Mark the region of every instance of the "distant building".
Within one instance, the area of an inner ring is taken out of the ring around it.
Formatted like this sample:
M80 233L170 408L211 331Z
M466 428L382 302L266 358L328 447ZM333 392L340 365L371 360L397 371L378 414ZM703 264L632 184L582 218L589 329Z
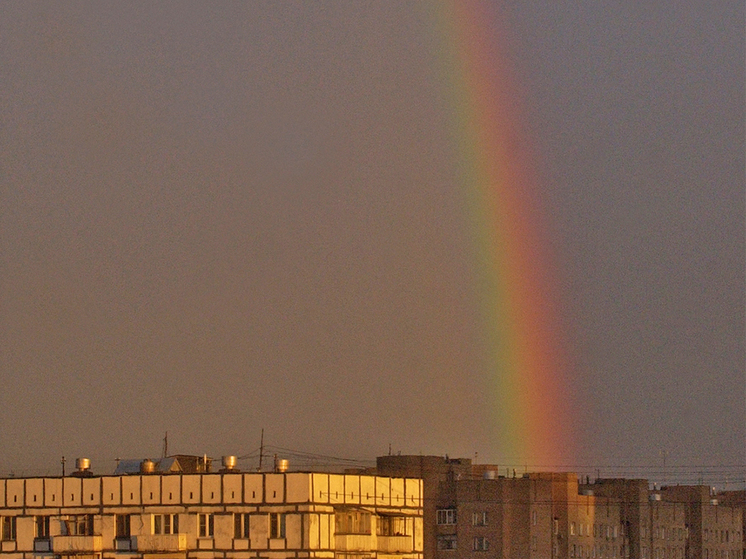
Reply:
M744 551L744 492L729 492L719 501L706 486L671 486L650 490L648 481L636 479L600 479L581 483L576 474L541 472L499 476L496 466L474 465L467 459L452 459L433 456L384 456L377 459L377 472L381 475L421 477L423 481L424 559L504 559L744 559Z
M313 559L422 559L422 483L419 479L353 474L283 472L273 473L242 473L232 467L236 460L227 460L228 467L216 473L209 472L209 463L179 457L160 461L118 462L119 475L93 476L86 461L79 462L80 469L69 477L0 478L0 559Z

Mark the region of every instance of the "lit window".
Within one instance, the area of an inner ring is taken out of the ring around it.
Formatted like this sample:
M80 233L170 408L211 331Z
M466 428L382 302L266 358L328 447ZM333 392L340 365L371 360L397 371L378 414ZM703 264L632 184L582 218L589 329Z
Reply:
M199 514L198 517L199 533L199 537L203 538L206 537L212 537L214 533L214 514Z

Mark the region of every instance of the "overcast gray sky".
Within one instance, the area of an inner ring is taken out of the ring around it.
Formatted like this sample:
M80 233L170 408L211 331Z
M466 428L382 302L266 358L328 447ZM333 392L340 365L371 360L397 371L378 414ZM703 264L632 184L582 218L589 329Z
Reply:
M482 351L465 194L456 179L439 50L431 6L418 3L298 2L235 3L4 2L0 14L0 471L55 470L60 456L87 456L109 467L115 457L159 456L165 430L174 452L242 455L257 448L262 427L272 445L362 459L393 451L504 459L494 442ZM743 466L746 462L744 128L744 7L742 1L514 1L489 5L504 23L506 54L524 96L526 136L531 139L555 259L569 353L577 450L566 466L655 468L666 454L670 467Z

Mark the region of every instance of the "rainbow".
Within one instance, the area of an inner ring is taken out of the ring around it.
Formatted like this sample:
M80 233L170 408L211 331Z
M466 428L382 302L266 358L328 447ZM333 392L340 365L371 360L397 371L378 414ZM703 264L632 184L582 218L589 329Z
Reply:
M533 170L531 149L522 131L520 93L500 42L505 36L497 16L486 2L477 0L442 0L434 12L440 50L438 58L447 103L452 116L449 125L456 152L459 178L467 200L467 210L472 227L481 319L487 334L485 358L489 372L490 404L497 456L506 464L555 465L572 455L566 365L559 319L559 299L551 272L555 269L545 234L538 181Z

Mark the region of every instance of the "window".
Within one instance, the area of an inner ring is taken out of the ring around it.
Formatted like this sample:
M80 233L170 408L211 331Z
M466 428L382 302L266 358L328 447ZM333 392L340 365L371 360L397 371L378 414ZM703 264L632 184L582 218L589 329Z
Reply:
M439 550L453 550L457 549L457 537L454 535L446 535L444 536L439 536L437 540L437 546Z
M559 535L559 519L555 517L553 520L553 534L556 535L554 536ZM556 552L555 555L557 555Z
M70 515L67 519L62 521L62 535L73 536L82 536L80 535L88 536L93 535L93 515Z
M177 534L179 531L178 514L154 514L152 517L152 534L160 535Z
M36 516L35 521L35 537L38 539L49 539L50 535L50 516Z
M198 514L199 537L203 538L208 537L212 537L214 533L214 514Z
M270 513L269 517L270 523L270 533L269 537L275 539L281 539L285 538L286 529L286 514L282 513ZM368 533L370 532L369 515L368 516Z
M234 513L234 539L249 539L250 535L250 515L247 513Z
M574 536L576 533L576 526L575 522L571 522L570 529L570 535Z
M437 512L437 525L451 525L456 524L457 515L456 514L456 509L438 509Z
M487 526L487 514L486 510L481 512L474 512L472 515L472 526Z
M489 551L489 542L487 538L479 536L481 537L474 537L473 542L473 551Z
M16 540L16 516L6 516L2 518L2 541L12 541Z
M407 536L407 526L406 517L402 516L379 516L377 520L377 535L382 536Z
M536 526L538 518L537 517L537 511L532 511L531 515L532 521L532 525Z
M359 511L347 511L340 512L335 515L336 532L343 534L371 534L371 530L370 513ZM284 533L284 523L283 525L283 535Z
M131 534L130 525L130 514L117 514L115 519L116 525L116 538L129 538Z

